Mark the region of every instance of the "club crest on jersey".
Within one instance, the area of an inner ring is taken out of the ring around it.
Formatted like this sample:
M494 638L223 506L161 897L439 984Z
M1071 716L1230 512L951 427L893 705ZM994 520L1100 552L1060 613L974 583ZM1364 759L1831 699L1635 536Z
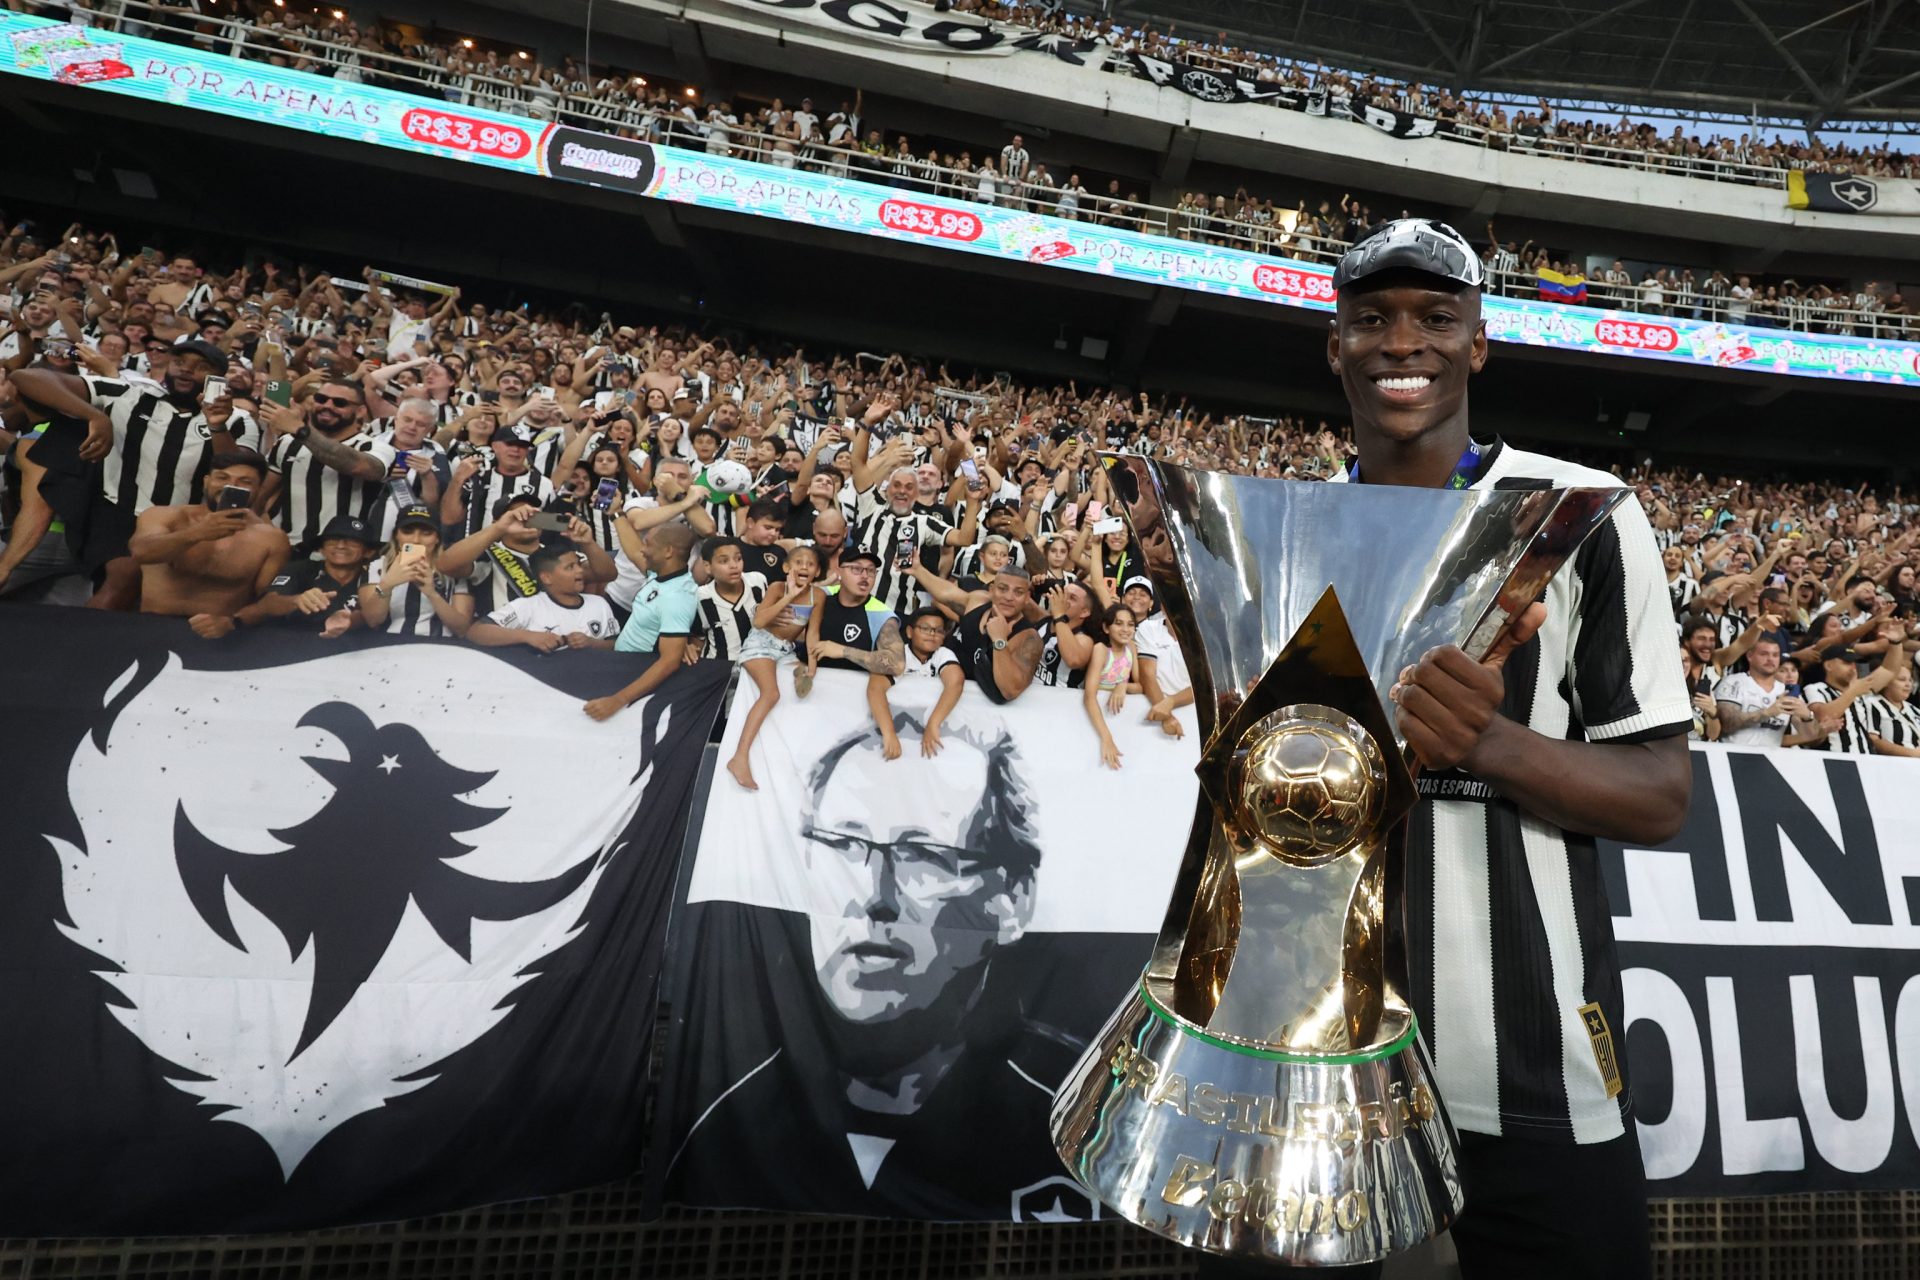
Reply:
M858 641L861 637L862 629L860 625L855 623L848 623L843 628L843 640L849 643Z
M1579 1008L1578 1012L1589 1037L1596 1061L1606 1086L1607 1098L1615 1097L1623 1090L1623 1082L1619 1069L1613 1038L1603 1011L1598 1003L1590 1003Z

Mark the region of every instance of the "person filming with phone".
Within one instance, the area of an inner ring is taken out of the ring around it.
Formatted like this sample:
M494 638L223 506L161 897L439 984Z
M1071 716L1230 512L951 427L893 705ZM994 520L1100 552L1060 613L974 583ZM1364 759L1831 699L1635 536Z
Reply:
M493 508L493 520L477 532L446 547L438 556L437 569L445 577L466 582L475 600L475 617L488 617L512 601L538 595L542 588L531 563L543 544L570 544L582 553L586 583L589 589L614 581L618 571L612 559L594 540L588 524L570 514L541 511L533 493L523 490L500 499Z
M139 515L129 542L129 557L140 569L141 612L188 618L197 634L215 639L254 619L241 616L267 592L291 553L286 535L250 510L266 474L265 460L249 449L213 454L200 503L150 507Z

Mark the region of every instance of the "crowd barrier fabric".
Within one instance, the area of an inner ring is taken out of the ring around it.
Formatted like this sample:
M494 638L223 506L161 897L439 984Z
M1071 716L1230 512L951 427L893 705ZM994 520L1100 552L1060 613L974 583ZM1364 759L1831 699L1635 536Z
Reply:
M1920 769L1913 760L1696 746L1692 805L1683 832L1659 850L1601 848L1623 974L1630 1086L1653 1194L1700 1196L1920 1187L1920 824L1913 805Z
M3 610L10 671L0 704L14 752L0 833L0 1023L7 1031L0 1106L0 1236L117 1235L257 1231L410 1217L623 1178L639 1164L660 955L694 779L728 674L721 664L698 664L604 725L585 716L582 702L633 678L634 658L574 652L513 658L457 644L353 645L261 630L204 642L179 620L17 606Z
M781 1207L872 1216L1060 1221L1094 1218L1099 1208L1064 1172L1046 1124L1053 1090L1136 977L1159 928L1197 802L1198 737L1190 718L1182 741L1144 723L1142 698L1110 722L1125 768L1105 769L1078 690L1038 686L1002 707L969 688L945 726L938 755L923 756L921 726L941 689L938 680L902 677L891 689L902 755L883 759L859 674L824 671L806 703L788 691L762 730L752 760L761 790L749 796L716 771L687 894L674 930L662 1159L670 1198L697 1205ZM742 681L720 754L731 756L752 686Z
M1087 194L1080 221L815 172L636 141L369 85L354 84L250 61L0 10L0 72L477 165L580 182L710 209L1245 300L1332 311L1330 267L1094 223L1095 195ZM1490 340L1710 368L1920 386L1920 343L1846 335L1822 334L1489 296L1483 310ZM1391 133L1414 127L1390 112L1366 119ZM1352 127L1302 115L1300 127Z

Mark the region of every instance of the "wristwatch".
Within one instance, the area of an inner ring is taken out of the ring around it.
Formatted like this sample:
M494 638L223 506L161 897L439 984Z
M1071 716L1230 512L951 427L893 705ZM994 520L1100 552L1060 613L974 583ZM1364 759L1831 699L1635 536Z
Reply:
M304 444L312 431L312 425L304 423L291 434L293 439L297 443Z
M1004 639L996 639L992 641L992 647L996 652L1006 650L1008 642Z

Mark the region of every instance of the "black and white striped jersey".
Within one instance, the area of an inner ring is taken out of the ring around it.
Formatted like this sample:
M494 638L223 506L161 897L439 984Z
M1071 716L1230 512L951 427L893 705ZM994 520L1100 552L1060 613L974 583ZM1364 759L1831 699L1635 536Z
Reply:
M982 548L981 544L958 548L949 577L957 580L965 577L977 575ZM1024 541L1012 542L1009 564L1019 568L1026 568L1026 549Z
M445 637L453 634L427 599L412 582L394 587L390 592L388 621L380 630L388 634L430 637ZM470 589L466 581L435 574L435 588L443 598L452 601L455 597L470 595ZM370 583L379 583L389 567L386 557L382 556L373 563L365 579Z
M1861 725L1867 733L1890 745L1905 748L1920 748L1920 712L1910 700L1896 704L1882 694L1876 693L1864 696L1856 701L1854 709L1858 711Z
M110 418L114 435L113 447L103 463L102 486L107 498L136 516L150 507L191 503L201 498L199 481L208 468L213 434L197 404L182 409L158 384L144 379L109 378L83 374L90 402ZM245 413L236 413L228 424L237 445L258 449L261 428Z
M903 516L894 512L879 486L860 494L856 511L857 518L846 544L873 552L881 558L873 596L903 618L918 605L919 587L910 576L899 571L898 562L903 538L912 538L918 552L940 547L953 526L938 509L915 507Z
M1810 744L1811 749L1843 754L1864 755L1874 754L1868 738L1869 729L1863 704L1876 695L1864 695L1847 706L1839 727L1831 730L1823 743ZM1810 705L1835 701L1844 694L1823 681L1804 686L1803 699Z
M340 443L381 460L382 478L372 481L362 481L324 464L290 434L276 441L267 457L269 471L280 477L281 487L275 521L288 536L296 556L309 554L317 548L321 531L334 517L345 514L379 525L384 520L380 505L391 501L385 473L393 464L395 453L391 444L358 434Z
M742 575L743 593L737 601L730 602L721 596L715 583L711 581L699 587L696 593L697 610L695 624L696 633L703 641L702 657L737 662L743 645L753 626L753 614L765 597L767 586L766 576L749 570Z
M546 476L532 470L513 476L503 475L488 461L470 480L462 498L466 513L464 522L456 537L470 536L492 521L494 507L503 498L511 494L531 491L544 509L554 496L553 486Z
M1409 833L1407 926L1414 1004L1454 1123L1463 1130L1578 1143L1602 1142L1623 1135L1632 1097L1624 1073L1612 1077L1592 1033L1609 1030L1615 1055L1624 1048L1621 983L1595 841L1519 808L1464 771L1423 774ZM1693 719L1674 644L1665 575L1645 513L1629 500L1583 546L1546 589L1547 620L1536 638L1509 656L1503 714L1550 738L1631 744L1687 734ZM1610 474L1494 442L1472 487L1619 486Z

